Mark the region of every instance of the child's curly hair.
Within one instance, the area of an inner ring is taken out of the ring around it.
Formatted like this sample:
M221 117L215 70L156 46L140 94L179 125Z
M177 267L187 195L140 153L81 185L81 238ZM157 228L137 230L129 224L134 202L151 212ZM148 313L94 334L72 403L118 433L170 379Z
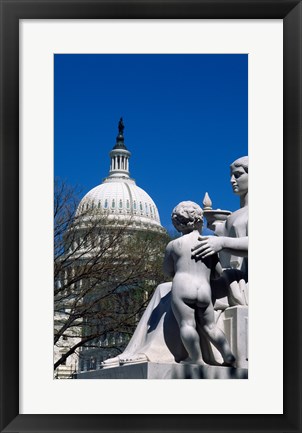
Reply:
M172 218L172 222L177 231L181 232L184 229L189 228L196 229L201 227L203 222L203 211L199 205L194 202L190 201L181 202L173 209L171 217Z

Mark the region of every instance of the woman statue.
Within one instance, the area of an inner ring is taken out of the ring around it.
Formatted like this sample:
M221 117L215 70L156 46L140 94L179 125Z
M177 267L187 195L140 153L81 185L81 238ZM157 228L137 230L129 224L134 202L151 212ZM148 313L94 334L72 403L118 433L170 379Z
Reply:
M221 273L221 278L213 281L212 288L213 297L219 299L227 296L229 305L247 305L248 301L247 297L248 267L248 165L248 156L237 159L231 165L231 182L234 193L240 197L240 208L228 216L224 223L216 224L212 217L207 215L208 228L213 229L216 236L200 236L198 240L202 241L191 250L194 257L203 259L216 253L219 253L220 261L224 270Z
M192 257L196 259L203 259L218 252L221 265L220 278L211 282L212 295L214 299L220 299L227 296L229 305L247 305L247 288L248 264L247 260L248 252L248 157L243 157L238 159L231 164L231 182L234 193L240 197L240 209L230 214L223 223L215 224L215 220L207 216L208 227L214 230L216 236L202 236L198 238L200 242L192 249ZM181 341L179 328L171 307L171 291L172 283L162 283L157 287L126 349L121 355L107 360L102 363L102 367L150 361L155 362L180 362L189 356ZM205 362L211 364L216 364L208 341L201 338L202 355Z

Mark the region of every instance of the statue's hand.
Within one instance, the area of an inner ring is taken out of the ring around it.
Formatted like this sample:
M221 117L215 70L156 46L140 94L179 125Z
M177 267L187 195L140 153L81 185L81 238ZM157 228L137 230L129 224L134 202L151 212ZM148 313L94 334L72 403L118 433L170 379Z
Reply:
M192 248L192 256L198 258L204 258L214 254L222 250L223 246L223 238L215 236L199 236L198 240L202 241L196 245Z

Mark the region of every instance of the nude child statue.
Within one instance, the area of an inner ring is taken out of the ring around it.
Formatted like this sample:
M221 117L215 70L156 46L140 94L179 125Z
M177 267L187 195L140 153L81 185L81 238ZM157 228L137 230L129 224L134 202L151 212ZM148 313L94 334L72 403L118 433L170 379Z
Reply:
M217 268L221 269L217 254L204 259L192 257L192 248L196 243L200 235L203 223L203 212L199 205L189 200L178 204L172 212L172 221L174 226L183 236L172 241L167 245L164 262L164 271L168 276L173 277L172 285L171 306L180 329L180 337L189 357L181 362L204 364L200 344L200 332L204 334L219 351L223 357L224 365L233 365L235 360L225 335L215 324L210 281L211 274Z

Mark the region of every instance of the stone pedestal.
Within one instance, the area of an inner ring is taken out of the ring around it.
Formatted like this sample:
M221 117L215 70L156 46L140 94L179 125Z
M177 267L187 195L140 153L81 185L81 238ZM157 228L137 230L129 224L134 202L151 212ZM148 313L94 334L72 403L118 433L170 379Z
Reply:
M236 358L236 368L248 368L248 307L244 306L236 306L234 307L230 307L223 311L220 315L217 321L217 324L221 330L222 329L226 336L228 340L232 350ZM220 354L216 351L215 356L216 360Z
M131 364L113 367L108 367L98 370L79 373L76 378L79 379L248 379L248 369L217 366L204 366L174 363L160 363L142 362L144 363Z

